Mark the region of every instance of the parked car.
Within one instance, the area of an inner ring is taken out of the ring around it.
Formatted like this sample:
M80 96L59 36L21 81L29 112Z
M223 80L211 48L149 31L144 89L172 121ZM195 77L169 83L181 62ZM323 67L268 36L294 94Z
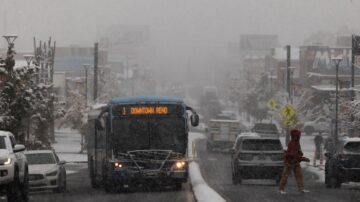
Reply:
M28 173L28 166L26 158L23 152L25 149L25 145L16 144L15 138L11 132L5 131L0 131L0 187L2 191L6 191L7 197L9 202L28 201L28 192L29 188Z
M331 188L340 188L342 183L347 182L360 182L360 138L346 138L339 141L338 146L334 147L334 151L329 151L324 155L328 158L325 164L325 181L326 187Z
M328 119L324 117L318 117L318 118L312 121L307 121L304 123L303 130L304 131L306 135L311 135L314 133L330 133L331 129L331 121Z
M232 151L231 163L232 171L232 180L234 184L242 183L242 179L272 179L276 180L276 183L279 183L281 175L283 168L283 155L284 153L282 145L279 138L275 135L265 135L257 133L249 132L251 133L242 133L238 135L233 146Z
M51 189L55 192L62 192L66 191L66 170L64 166L66 161L60 161L57 155L54 151L50 150L32 150L30 151L26 151L25 154L28 160L29 168L29 178L30 190L42 190Z

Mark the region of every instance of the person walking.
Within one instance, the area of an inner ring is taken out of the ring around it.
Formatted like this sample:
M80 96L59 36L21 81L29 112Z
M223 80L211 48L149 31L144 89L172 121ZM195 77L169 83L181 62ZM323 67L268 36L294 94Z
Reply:
M314 141L315 145L315 149L313 162L313 166L316 167L316 160L320 160L320 165L323 165L323 152L322 148L323 142L323 138L320 132L319 134L315 136Z
M304 157L301 148L300 143L300 139L301 133L300 131L296 129L292 129L290 132L291 138L284 156L284 167L283 171L279 185L279 193L282 194L286 194L285 189L286 183L291 171L293 171L295 176L295 180L296 180L299 192L304 193L310 192L308 190L304 189L303 178L301 169L300 164L301 161L310 162L309 158Z

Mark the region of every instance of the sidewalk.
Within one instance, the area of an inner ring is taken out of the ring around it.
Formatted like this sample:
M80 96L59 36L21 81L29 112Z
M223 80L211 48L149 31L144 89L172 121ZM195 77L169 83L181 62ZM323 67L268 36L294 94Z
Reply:
M55 141L57 142L52 145L58 155L60 159L70 163L73 162L83 162L87 161L87 155L86 153L80 154L79 152L81 147L80 144L81 140L81 136L76 130L72 130L69 128L62 128L59 130L55 130Z

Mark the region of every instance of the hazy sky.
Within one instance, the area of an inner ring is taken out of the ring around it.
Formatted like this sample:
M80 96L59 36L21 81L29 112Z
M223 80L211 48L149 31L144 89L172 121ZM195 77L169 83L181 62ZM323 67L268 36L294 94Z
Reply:
M301 44L304 37L319 30L336 32L340 26L345 25L356 30L360 30L360 1L356 0L101 0L0 0L0 33L4 33L6 28L6 33L17 33L20 37L16 44L18 48L31 48L33 35L43 39L53 35L60 46L69 44L92 45L96 39L96 25L126 24L149 25L151 33L151 37L154 41L161 40L163 45L192 46L226 46L227 42L239 40L240 33L278 34L281 44Z
M32 39L35 35L38 39L45 40L51 35L56 41L58 46L66 46L72 44L84 46L92 46L97 39L97 26L102 25L149 25L151 42L156 60L154 66L178 69L183 69L195 66L204 68L220 66L223 55L229 42L239 41L240 34L278 34L281 45L301 45L304 38L315 32L322 30L336 33L340 27L346 26L353 30L360 30L360 0L100 0L0 0L0 33L15 33L19 35L16 45L16 51L32 50ZM0 43L0 47L5 45Z

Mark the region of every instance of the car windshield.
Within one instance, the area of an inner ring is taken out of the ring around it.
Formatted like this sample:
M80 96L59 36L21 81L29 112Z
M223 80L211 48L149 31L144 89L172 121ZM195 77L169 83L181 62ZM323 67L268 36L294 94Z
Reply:
M0 136L0 149L6 149L5 137L4 136Z
M252 130L253 132L262 133L272 133L277 134L278 132L277 128L275 124L260 123L256 123L253 128Z
M26 157L29 165L44 164L55 164L56 162L53 154L51 153L34 153L32 154L26 154Z
M348 152L351 152L360 153L360 142L349 142L344 146L344 150Z
M181 118L175 117L168 117L164 119L160 118L132 118L122 119L118 118L114 119L113 125L114 129L114 141L115 147L117 152L124 152L133 150L154 149L160 149L173 150L179 152L185 152L186 148L186 140L184 128L185 121Z
M242 150L257 151L269 151L282 150L282 146L280 140L274 139L247 139L249 140L244 140L242 144Z

